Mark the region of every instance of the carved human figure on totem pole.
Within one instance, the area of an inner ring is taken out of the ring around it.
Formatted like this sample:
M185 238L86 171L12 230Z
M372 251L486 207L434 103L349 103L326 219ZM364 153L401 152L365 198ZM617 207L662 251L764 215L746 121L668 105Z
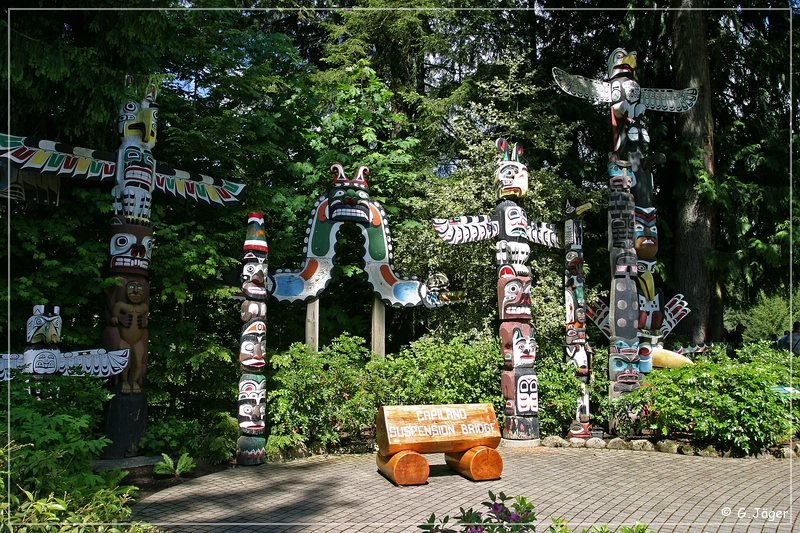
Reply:
M149 306L149 284L145 278L134 276L117 278L117 284L108 291L108 324L104 335L106 344L121 349L128 349L130 354L128 364L120 376L120 392L124 394L131 393L140 393L143 379L147 356L148 334L147 330Z
M110 275L118 278L117 286L107 289L104 337L108 353L118 352L123 344L131 344L130 367L121 383L117 380L117 392L109 403L106 418L106 433L113 441L103 452L104 458L121 458L127 453L136 453L136 443L143 433L146 425L146 395L124 393L142 393L148 349L146 328L149 303L148 269L153 242L150 218L154 190L185 199L221 206L240 201L245 185L200 174L186 172L155 161L152 151L157 139L158 111L156 100L160 78L152 75L142 99L130 99L122 104L118 118L120 144L117 150L109 152L72 146L62 143L34 138L0 134L0 157L8 161L16 191L25 190L28 185L39 189L42 178L59 180L63 178L113 185L112 194L114 198L110 245ZM7 186L0 185L0 196L7 195ZM128 288L130 281L139 283L134 287ZM132 82L130 76L127 80L129 90Z
M520 202L527 195L529 174L522 160L523 148L516 144L512 146L504 139L497 139L496 146L501 155L495 175L497 204L493 215L462 216L448 219L434 219L433 224L438 236L450 244L460 244L495 238L495 256L498 267L498 313L500 321L501 354L504 362L501 387L505 400L504 439L538 439L538 382L534 368L536 348L531 320L531 273L528 263L531 243L560 248L561 240L554 225L530 220Z
M264 447L266 380L263 371L266 364L265 356L266 348L266 301L270 295L267 285L268 261L268 249L263 214L259 212L251 212L248 216L247 234L243 247L242 292L244 299L240 308L240 316L244 323L240 337L239 363L241 372L238 388L238 409L237 418L241 436L237 439L236 460L238 465L257 465L263 463L265 459Z
M654 351L661 350L659 342L665 333L660 328L670 329L689 312L680 294L661 309L661 294L656 291L652 277L657 250L652 168L666 159L662 154L647 155L646 146L650 138L644 123L645 110L680 112L691 110L697 99L697 88L679 90L642 88L636 78L637 54L618 47L608 56L607 80L595 80L570 74L556 68L552 71L557 85L568 94L593 101L610 105L612 129L612 147L608 167L610 192L608 218L609 250L612 273L609 307L600 302L589 304L588 314L610 339L609 360L610 396L614 397L637 388L643 374L651 370Z
M268 277L268 288L272 297L282 302L311 301L319 297L331 281L336 251L337 235L342 224L351 223L360 227L364 240L363 266L368 282L376 296L385 304L396 307L412 307L421 306L436 308L459 299L464 295L460 291L447 291L448 281L443 273L434 273L424 283L413 277L400 276L394 268L391 234L388 218L382 206L370 196L368 182L369 168L363 165L358 167L354 177L348 177L341 163L335 163L330 167L334 178L328 191L320 195L312 209L307 225L304 249L305 260L299 269L278 269Z

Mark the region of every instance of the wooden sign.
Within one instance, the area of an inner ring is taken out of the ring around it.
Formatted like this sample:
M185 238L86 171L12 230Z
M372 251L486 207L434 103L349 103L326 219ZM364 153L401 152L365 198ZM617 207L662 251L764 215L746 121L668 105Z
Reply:
M500 443L501 435L492 404L455 404L447 405L382 406L379 410L376 422L376 437L379 454L387 457L404 450L411 450L419 453L454 452L463 452L477 446L496 448Z

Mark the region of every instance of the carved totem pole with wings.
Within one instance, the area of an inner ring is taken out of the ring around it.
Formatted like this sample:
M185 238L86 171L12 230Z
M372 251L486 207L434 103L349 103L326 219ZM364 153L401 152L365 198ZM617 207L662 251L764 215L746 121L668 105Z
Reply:
M505 399L504 438L522 440L539 438L538 410L538 381L534 368L537 347L531 323L531 272L528 263L530 242L556 248L561 246L561 240L554 225L540 222L529 221L525 211L520 204L528 190L528 170L521 160L523 149L518 145L510 146L505 139L498 139L495 144L502 155L496 172L497 202L494 215L461 216L449 219L434 219L433 224L438 236L450 244L460 244L495 238L496 259L498 266L498 284L497 289L501 347L505 369L502 374L502 391Z
M597 80L569 74L557 68L552 71L557 85L567 94L611 106L612 148L608 164L610 194L608 216L609 248L612 278L609 305L599 301L588 304L588 315L610 339L609 360L610 396L614 397L637 389L643 375L652 369L654 357L671 355L661 347L661 341L690 310L680 293L664 304L661 291L656 289L653 276L658 248L655 208L653 204L653 167L665 161L663 154L648 154L646 147L650 139L644 121L645 111L685 112L692 108L697 99L697 88L679 90L642 88L636 78L636 53L619 48L610 53L606 80Z
M151 78L142 100L129 100L120 107L118 126L121 142L117 152L105 152L76 147L50 141L0 134L0 157L7 162L11 176L0 194L17 199L26 199L26 192L39 186L42 176L113 184L113 215L111 225L109 273L116 278L116 284L106 291L104 343L109 352L129 350L128 361L115 386L116 395L110 403L106 429L113 442L104 451L105 458L120 457L125 453L135 451L136 443L144 430L146 405L145 398L123 400L127 396L138 396L142 393L148 350L149 285L148 278L153 242L153 230L150 218L153 191L157 190L171 195L220 206L239 201L245 186L199 174L191 174L156 162L152 153L157 138L158 108L156 101L159 83Z

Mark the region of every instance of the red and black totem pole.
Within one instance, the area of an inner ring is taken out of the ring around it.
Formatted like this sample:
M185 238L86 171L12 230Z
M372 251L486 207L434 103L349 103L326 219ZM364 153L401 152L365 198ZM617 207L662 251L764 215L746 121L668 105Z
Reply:
M553 225L529 220L521 204L528 191L528 170L521 161L522 147L518 145L510 146L505 139L498 139L495 144L502 155L496 172L497 202L494 215L463 216L449 219L434 219L434 226L438 236L450 244L458 244L496 238L496 259L498 267L497 299L500 324L499 330L504 367L501 380L501 386L505 401L505 412L503 438L525 440L539 438L538 380L534 367L536 352L535 332L531 324L531 272L528 263L531 243L560 248L560 239Z

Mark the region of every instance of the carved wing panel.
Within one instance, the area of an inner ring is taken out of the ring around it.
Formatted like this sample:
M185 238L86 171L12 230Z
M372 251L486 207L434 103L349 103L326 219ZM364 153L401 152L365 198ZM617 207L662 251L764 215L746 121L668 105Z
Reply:
M499 225L498 221L487 215L480 215L476 216L464 216L447 219L433 219L433 224L437 234L440 238L451 244L460 244L470 242L475 242L495 237L499 234Z
M245 188L245 185L201 174L191 173L173 168L161 163L156 163L155 188L160 191L175 196L218 205L241 201L240 197Z
M602 300L596 300L592 302L587 302L586 309L586 314L595 324L606 337L610 339L612 333L609 321L609 308Z
M7 159L15 168L47 174L79 179L113 183L115 179L116 168L115 157L113 153L96 151L46 140L40 140L27 137L19 137L0 133L0 157Z
M695 88L689 88L681 90L665 89L641 88L641 94L640 101L647 109L665 112L684 112L690 110L696 103L698 96L698 90Z
M530 242L554 248L561 248L562 245L560 236L555 225L543 222L533 221L529 221L527 228L528 237Z
M93 349L73 352L61 352L59 360L59 372L67 376L73 374L77 368L83 373L96 377L108 377L121 373L128 363L129 355L129 350L127 349L112 351L107 352L105 349Z
M116 181L116 157L114 153L87 149L46 140L0 134L0 157L7 159L16 169L69 178L112 183ZM173 168L163 163L157 163L154 187L160 191L175 196L218 205L240 202L245 185ZM28 177L20 176L24 182Z
M558 68L553 68L552 73L556 84L565 92L571 95L597 103L612 103L610 82L592 79L577 75L572 75Z

